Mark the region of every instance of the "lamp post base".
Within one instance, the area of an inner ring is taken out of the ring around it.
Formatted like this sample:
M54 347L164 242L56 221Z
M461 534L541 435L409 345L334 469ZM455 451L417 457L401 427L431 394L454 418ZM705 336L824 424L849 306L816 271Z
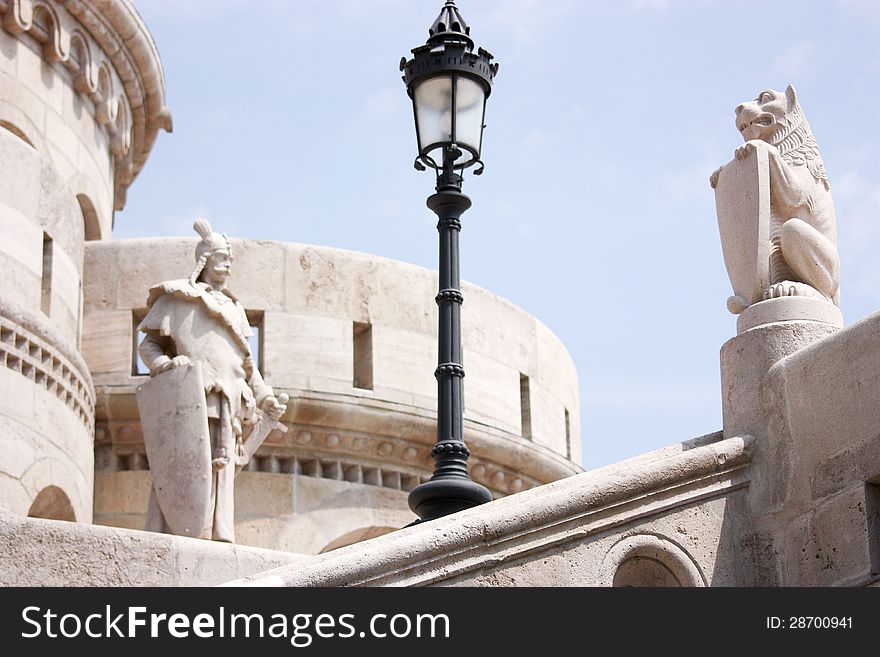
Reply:
M449 478L447 479L433 479L417 487L410 492L408 502L411 510L418 515L422 522L431 520L474 507L492 500L492 495L488 489L477 483L465 478Z

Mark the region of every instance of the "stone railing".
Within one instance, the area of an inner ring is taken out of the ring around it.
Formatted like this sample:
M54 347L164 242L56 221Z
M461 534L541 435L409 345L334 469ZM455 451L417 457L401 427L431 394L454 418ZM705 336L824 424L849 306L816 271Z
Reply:
M746 436L723 439L719 432L596 470L577 475L453 515L304 560L291 567L283 567L231 584L271 586L323 586L526 585L561 586L610 585L614 582L615 568L628 558L646 557L662 562L683 586L701 586L736 582L737 573L744 567L740 538L747 530L747 517L725 513L726 503L737 509L748 486L753 438Z

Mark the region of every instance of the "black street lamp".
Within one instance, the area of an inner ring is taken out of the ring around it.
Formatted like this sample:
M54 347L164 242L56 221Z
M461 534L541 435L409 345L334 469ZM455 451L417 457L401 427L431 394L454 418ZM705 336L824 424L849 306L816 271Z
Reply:
M461 192L463 170L478 164L473 175L480 175L484 167L480 159L485 106L498 65L492 63L492 55L480 47L475 55L470 31L453 0L447 0L439 16L430 29L428 43L412 50L413 59L402 58L400 68L413 104L419 153L414 164L417 170L435 169L437 192L427 199L427 205L437 216L440 241L439 272L439 292L436 299L439 308L438 365L435 373L438 383L437 441L432 451L436 466L432 478L411 491L408 504L423 522L491 501L491 494L485 487L469 480L467 468L469 453L463 439L463 386L464 370L461 363L461 307L459 241L462 214L471 206L471 199Z

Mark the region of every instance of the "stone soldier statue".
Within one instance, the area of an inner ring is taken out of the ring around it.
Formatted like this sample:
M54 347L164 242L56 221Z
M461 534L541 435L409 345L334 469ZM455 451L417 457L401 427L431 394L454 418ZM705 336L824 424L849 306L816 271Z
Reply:
M196 266L188 279L166 281L149 289L148 313L137 329L147 334L138 349L152 379L138 390L138 399L153 481L146 529L234 543L234 476L248 458L242 446L243 429L261 420L272 429L286 409L286 394L279 399L263 380L249 351L248 338L252 333L243 307L226 286L232 262L231 244L225 234L214 233L206 220L198 219L194 226L201 238L195 251Z

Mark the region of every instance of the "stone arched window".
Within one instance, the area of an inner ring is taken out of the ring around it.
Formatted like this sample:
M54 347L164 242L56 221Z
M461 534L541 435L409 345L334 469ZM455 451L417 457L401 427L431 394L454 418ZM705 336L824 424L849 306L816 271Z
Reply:
M647 556L631 556L620 564L614 575L612 586L617 587L626 587L630 586L643 587L682 587L681 583L673 572L663 561Z
M0 128L4 129L11 133L30 146L30 147L35 148L34 144L32 141L24 131L12 122L6 120L0 119Z
M600 585L620 587L630 586L641 587L706 587L706 581L698 566L690 555L678 545L667 539L653 534L637 534L623 538L611 548L602 563L598 579Z
M69 498L65 492L60 488L56 486L49 486L40 491L34 500L28 512L28 517L61 520L75 522L76 520L75 513Z
M80 193L76 197L80 207L83 219L84 233L84 237L85 241L101 240L101 233L100 222L94 204L87 195Z

